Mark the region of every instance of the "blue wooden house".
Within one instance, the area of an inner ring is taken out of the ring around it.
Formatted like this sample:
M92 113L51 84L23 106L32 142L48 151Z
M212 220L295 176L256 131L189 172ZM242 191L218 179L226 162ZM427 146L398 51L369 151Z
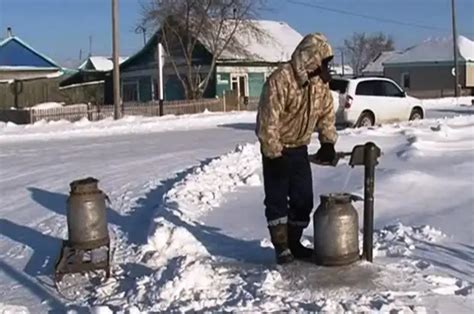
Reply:
M30 46L18 37L10 34L10 36L5 39L0 41L0 81L7 81L17 79L51 78L61 76L64 72L62 67L50 58L39 52Z
M217 61L215 69L206 91L204 93L204 97L222 97L226 91L233 90L240 97L258 97L260 93L267 76L281 63L289 60L293 51L303 37L286 23L277 21L260 20L255 21L260 29L266 34L265 39L257 38L237 33L236 36L240 36L239 41L244 43L245 53L237 53L229 49L223 51ZM121 84L123 101L145 102L158 99L157 84L158 69L156 60L159 37L158 32L153 35L142 49L123 63L120 68L121 74ZM175 100L184 99L184 91L171 63L165 61L163 72L164 78L164 92L165 100ZM206 46L206 42L198 40L198 44L194 52L193 61L201 71L206 71L212 60L211 50ZM187 70L182 66L182 71Z

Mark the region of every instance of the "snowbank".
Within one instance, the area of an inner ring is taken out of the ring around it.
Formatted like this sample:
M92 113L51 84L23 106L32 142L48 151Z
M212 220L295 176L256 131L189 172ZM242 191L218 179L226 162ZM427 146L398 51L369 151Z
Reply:
M43 120L31 125L17 125L11 122L0 122L0 142L12 142L36 140L65 139L83 137L98 137L125 134L135 134L155 132L176 131L180 131L216 127L220 125L229 124L247 123L249 121L255 121L256 112L245 112L215 113L205 112L200 114L184 115L178 116L170 115L159 117L126 116L119 120L114 120L110 118L94 122L85 119L75 122L71 122L64 120L47 122Z
M41 103L33 106L28 109L32 109L43 110L48 109L61 108L64 106L64 102L59 103L57 102L48 102L44 103Z
M2 303L0 301L0 314L28 314L31 312L26 307L19 305L13 305Z
M180 211L191 218L196 218L220 204L224 198L224 194L233 191L237 187L246 185L255 186L261 185L260 178L256 172L260 167L259 148L257 145L247 145L243 146L238 146L234 152L223 156L211 161L208 165L198 168L190 175L187 176L169 191L166 198L180 204Z
M260 160L256 158L259 154L259 147L257 144L253 145L248 144L243 146L237 146L235 151L213 160L209 163L196 168L189 174L171 188L164 197L162 206L157 211L156 226L152 227L156 230L150 233L148 250L155 251L160 251L163 241L163 231L160 227L162 224L167 225L161 214L165 211L178 215L180 219L194 223L204 214L212 209L217 207L224 199L224 195L238 188L236 187L261 185L260 178L256 171L260 168ZM182 245L184 241L171 241Z
M457 97L459 98L453 97L438 98L430 99L421 99L422 103L425 108L425 109L448 108L450 108L454 106L472 106L472 102L474 99L474 97L470 96L465 96L461 97Z

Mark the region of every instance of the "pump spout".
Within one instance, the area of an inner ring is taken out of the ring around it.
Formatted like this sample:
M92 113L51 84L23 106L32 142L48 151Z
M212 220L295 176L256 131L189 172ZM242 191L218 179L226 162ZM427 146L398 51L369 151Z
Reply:
M313 154L309 155L309 158L310 162L321 166L333 166L333 167L337 166L338 163L340 159L343 159L347 157L351 156L352 153L344 152L336 152L336 154L335 159L331 162L323 162L320 160L318 158L316 154Z

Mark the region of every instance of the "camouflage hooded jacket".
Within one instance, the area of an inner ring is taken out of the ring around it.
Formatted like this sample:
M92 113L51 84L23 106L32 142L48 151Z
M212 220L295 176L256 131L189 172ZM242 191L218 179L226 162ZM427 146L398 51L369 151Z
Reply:
M335 144L337 137L335 126L335 115L333 107L333 101L328 84L324 83L319 76L309 78L308 74L320 67L323 60L333 56L333 52L324 35L317 33L306 35L292 54L291 61L282 65L272 73L265 83L259 103L256 133L260 141L263 154L267 157L274 158L281 156L284 147L296 147L309 144L314 128L318 130L320 143L330 142Z

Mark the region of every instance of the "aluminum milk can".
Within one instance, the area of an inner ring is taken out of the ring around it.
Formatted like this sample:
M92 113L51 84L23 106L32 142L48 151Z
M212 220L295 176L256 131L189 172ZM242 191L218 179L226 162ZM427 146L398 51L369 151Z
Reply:
M352 205L353 195L346 193L332 193L320 196L321 203L315 212L313 217L314 229L314 262L320 265L333 266L344 265L352 263L359 259L358 222L358 213Z
M108 234L106 208L106 196L102 191L98 189L98 180L94 178L90 177L88 178L74 181L70 183L70 195L67 201L68 206L67 211L68 237L69 245L76 248L85 249L93 249L109 243L109 238Z

